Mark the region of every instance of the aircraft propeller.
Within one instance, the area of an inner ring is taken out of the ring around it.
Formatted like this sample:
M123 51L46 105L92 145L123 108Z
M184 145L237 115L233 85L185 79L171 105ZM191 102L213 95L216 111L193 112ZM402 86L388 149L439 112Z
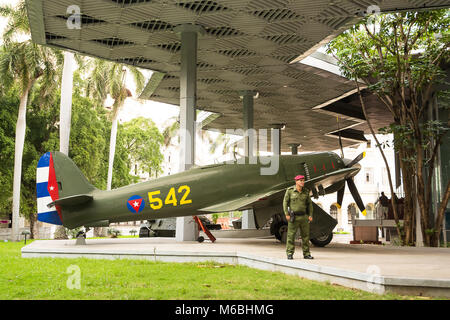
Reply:
M365 206L362 200L355 184L352 177L346 179L346 182L352 195L352 196L356 203L359 209L363 215L366 215L366 211ZM337 195L337 203L339 207L340 208L341 208L343 200L345 189L345 183L342 188L338 190ZM348 168L352 167L365 157L365 152L364 152L360 154L356 157L356 158L346 164L346 168Z
M344 153L343 148L341 135L340 130L339 121L339 117L337 117L338 133L339 138L339 142L341 153L341 158L344 159Z

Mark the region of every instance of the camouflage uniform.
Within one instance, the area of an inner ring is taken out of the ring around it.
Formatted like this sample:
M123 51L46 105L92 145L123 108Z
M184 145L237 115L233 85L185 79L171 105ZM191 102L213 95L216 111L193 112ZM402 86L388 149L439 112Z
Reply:
M295 235L299 227L301 233L303 256L310 256L309 243L309 238L310 230L309 217L312 217L313 209L312 201L309 194L309 190L304 187L300 193L294 186L287 189L283 201L283 207L285 215L289 215L288 208L295 213L301 212L305 214L301 215L295 215L294 223L290 220L288 224L287 240L286 251L287 255L293 255L295 248Z

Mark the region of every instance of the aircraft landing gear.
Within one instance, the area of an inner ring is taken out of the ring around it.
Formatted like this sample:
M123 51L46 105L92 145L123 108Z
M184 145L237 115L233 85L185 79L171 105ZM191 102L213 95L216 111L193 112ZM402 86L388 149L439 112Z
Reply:
M315 246L319 247L323 247L330 243L333 237L333 233L332 232L329 234L325 234L310 240L314 245Z
M84 231L80 231L77 233L76 240L76 245L86 245L86 240L85 242L87 232L91 229L86 227Z
M79 231L76 236L76 238L82 237L86 238L86 232L82 231Z
M270 226L270 230L271 234L275 236L275 238L283 243L286 243L287 233L287 221L285 221L285 218L278 214L273 216L273 220Z
M86 238L86 235L90 229L91 228L85 227L85 230L84 231L82 230L77 233L76 238L82 237Z

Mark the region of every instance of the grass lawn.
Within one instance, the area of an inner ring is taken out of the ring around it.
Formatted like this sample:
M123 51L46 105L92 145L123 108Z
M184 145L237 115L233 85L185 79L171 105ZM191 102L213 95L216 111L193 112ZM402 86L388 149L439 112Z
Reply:
M314 299L406 299L413 298L394 295L378 295L324 283L317 282L277 272L263 271L242 266L225 265L214 263L168 263L139 260L98 260L82 258L77 259L33 258L22 259L20 251L24 243L0 242L0 300L25 299L168 299L221 299L225 300L236 299L287 299L291 300ZM79 270L81 289L69 289L67 283L72 284L77 283L69 280L75 275L75 270Z

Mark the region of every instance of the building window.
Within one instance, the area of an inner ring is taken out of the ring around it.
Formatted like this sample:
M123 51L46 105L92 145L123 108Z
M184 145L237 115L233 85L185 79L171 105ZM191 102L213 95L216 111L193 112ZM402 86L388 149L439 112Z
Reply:
M373 169L371 168L367 168L365 171L365 182L369 184L373 184Z
M359 217L359 210L357 210L357 207L355 203L351 203L347 208L348 224L351 224L352 222L352 217L354 217L356 219L360 218Z
M366 218L371 219L375 218L374 217L373 212L374 214L374 205L370 203L368 204L367 204L365 208L366 208Z
M382 185L387 186L389 186L389 182L387 169L385 168L383 168L382 181Z
M338 209L336 205L331 205L330 208L330 214L333 218L337 220L338 218Z

